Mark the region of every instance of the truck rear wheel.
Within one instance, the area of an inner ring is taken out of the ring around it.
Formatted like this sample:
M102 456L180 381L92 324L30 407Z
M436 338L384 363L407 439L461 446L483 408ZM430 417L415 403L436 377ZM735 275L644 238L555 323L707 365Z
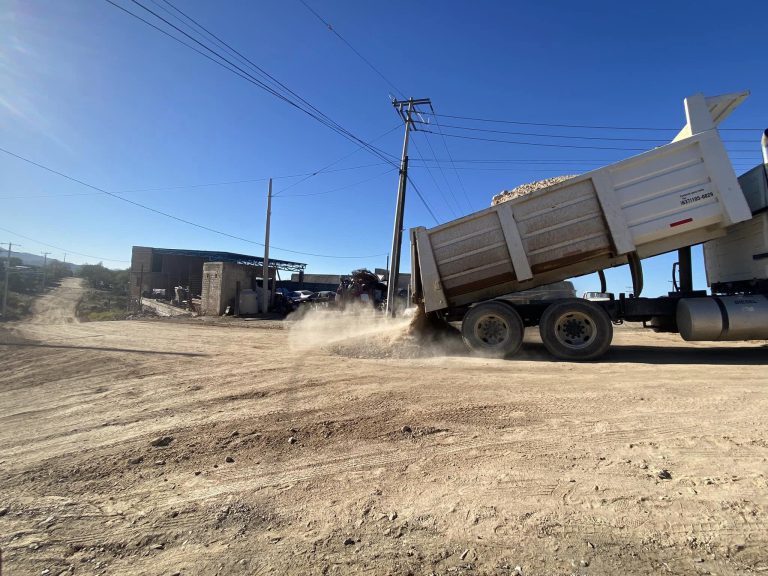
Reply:
M591 302L574 300L550 305L543 313L539 325L541 338L548 351L557 358L567 360L591 360L602 356L610 346L613 334L612 324L606 312L599 306Z
M514 308L501 302L489 301L475 306L467 312L462 322L462 337L464 342L472 351L488 357L501 358L516 353L522 344L524 327L521 317Z

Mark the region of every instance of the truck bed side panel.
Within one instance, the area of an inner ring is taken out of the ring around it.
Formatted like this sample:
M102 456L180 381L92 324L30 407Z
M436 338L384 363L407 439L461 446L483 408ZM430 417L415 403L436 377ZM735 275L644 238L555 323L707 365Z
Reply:
M717 132L712 129L532 193L419 233L416 237L434 257L434 276L427 275L422 264L423 283L442 292L427 311L468 304L607 268L625 262L627 253L632 251L644 258L721 236L726 226L748 219L751 215ZM503 232L513 224L517 231L513 238ZM503 213L504 227L499 216L501 210L512 211Z

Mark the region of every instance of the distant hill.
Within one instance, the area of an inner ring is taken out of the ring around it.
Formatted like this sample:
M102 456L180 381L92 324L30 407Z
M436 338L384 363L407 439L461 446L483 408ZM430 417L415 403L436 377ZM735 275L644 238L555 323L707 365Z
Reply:
M24 265L33 266L42 266L45 260L43 256L29 253L17 252L11 251L11 257L13 257L21 259ZM79 270L80 266L72 263L65 263L74 274ZM0 250L0 257L4 258L7 257L7 250L5 251ZM53 258L48 258L48 262L57 261L61 262L60 260Z

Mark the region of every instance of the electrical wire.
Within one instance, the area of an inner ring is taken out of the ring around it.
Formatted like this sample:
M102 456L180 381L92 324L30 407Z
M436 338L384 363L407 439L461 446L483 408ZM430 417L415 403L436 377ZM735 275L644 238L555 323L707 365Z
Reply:
M600 168L593 166L586 166L582 169L575 165L570 167L528 167L522 166L510 168L511 167L502 168L480 167L457 167L456 169L461 171L484 172L504 172L510 175L520 173L530 173L540 172L560 174L576 171L577 172L585 172L594 170ZM423 166L414 166L417 167L425 167ZM740 166L738 169L742 169Z
M506 140L478 137L457 134L445 133L444 136L447 137L471 140L480 141L521 145L558 148L584 149L605 150L634 151L646 151L646 148L620 147L588 146L573 145L549 143L544 143ZM422 129L420 131L431 134L438 134L437 132Z
M668 143L668 140L660 139L634 138L624 137L583 136L571 135L550 134L531 132L526 132L499 130L473 127L450 124L442 124L442 127L478 132L504 134L522 136L570 139L581 140L621 141L634 142ZM427 122L415 122L426 125L432 125Z
M418 157L422 163L422 167L426 168L426 169L434 184L436 188L442 197L445 204L453 216L457 218L457 214L453 207L448 203L447 198L445 194L440 186L437 181L431 169L428 164L426 164L416 141L414 137L411 141L416 151Z
M307 176L315 176L323 172L328 173L355 170L378 166L382 166L389 163L383 162L375 163L336 169L299 173L301 174L284 175L221 182L171 186L123 190L116 192L120 194L144 192L167 191L181 189L188 189L208 187L226 186L246 183L265 182L271 179L275 180L297 178Z
M494 119L456 115L442 114L437 114L433 112L429 115L440 117L494 123L499 123L521 125L566 128L591 129L616 130L639 131L648 131L679 132L681 128L639 127L600 125L575 124L555 123L546 123L498 119ZM730 131L762 131L764 128L719 128L719 130Z
M270 179L276 180L319 175L319 171L307 172L298 174L256 178L224 182L180 185L138 189L120 190L115 193L122 194L176 190L209 187L214 187L267 181ZM0 196L0 200L13 199L27 199L50 198L84 196L92 196L102 194L99 192L86 193L64 194L28 195L14 196ZM347 171L372 167L388 164L383 162L324 171L326 173Z
M327 21L315 10L311 7L303 0L299 0L305 7L309 11L350 49L364 62L386 83L404 98L406 97L403 92L392 82L375 66L357 50Z
M175 6L168 0L162 0L187 20L206 33L228 49L230 54L234 53L247 62L260 73L267 77L271 82L291 95L307 106L309 110L302 107L261 80L255 78L250 74L220 54L176 26L137 0L131 1L170 26L194 42L213 54L243 74L258 86L290 104L348 139L354 141L364 148L397 168L397 164L388 158L393 156L374 147L369 143L362 140L341 126L253 62L191 17ZM111 0L104 0L109 3L178 41L178 38L154 25L137 15L116 4ZM423 196L419 193L420 198L432 213ZM214 59L213 60L229 70L234 71ZM186 43L180 42L185 46L189 47ZM242 74L236 74L242 78Z
M335 165L357 153L361 149L358 148L348 154L306 176L306 177L285 187L273 195L273 198L283 194L287 190L299 185L317 175L329 171L328 168ZM371 142L375 142L389 134L401 126L399 123L398 124L372 140Z
M511 131L488 129L457 125L449 124L442 124L443 127L478 132L493 133L539 137L584 140L641 142L645 142L661 144L666 144L671 141L665 139L632 138L626 137L588 136L553 134ZM754 143L754 140L748 139L722 139L726 143ZM417 122L417 123L430 125L429 123Z
M129 199L86 182L2 148L0 148L1 152L71 181L124 202L188 225L230 238L263 247L264 244L203 225L171 214ZM312 253L294 250L272 245L269 247L273 249L306 256L339 259L359 259L379 257L387 253L355 256L343 256Z
M283 90L321 117L317 118L314 113L309 115L340 134L353 140L363 147L386 160L386 156L394 158L391 154L371 145L371 143L359 139L352 133L288 87L240 52L196 20L177 7L169 0L162 1L194 26L201 30L246 66L267 78L277 88ZM141 5L137 0L130 0L135 3Z
M445 172L442 165L438 163L437 166L448 188L450 194L460 213L462 209L458 201L457 197ZM436 159L436 154L429 138L430 137L425 136L424 138L429 148L432 158ZM471 207L468 207L469 211L471 211ZM415 144L415 137L414 142Z
M0 230L36 243L47 247L62 251L66 254L71 254L89 258L93 258L101 261L105 261L125 263L131 263L128 260L112 259L82 253L52 245L30 237L13 231L0 226Z
M472 210L472 205L461 175L456 169L456 167L441 126L436 116L435 118L435 122L446 152L447 153L461 188L470 211ZM434 114L434 108L431 101L429 105ZM429 141L429 137L424 137Z
M277 88L283 90L309 108L311 113L287 99L289 102L312 117L338 133L357 142L368 150L385 159L382 155L391 156L387 153L358 138L302 97L288 87L218 36L193 18L175 6L168 0L162 0L185 19L201 30L231 54L257 73L265 77ZM140 6L176 29L186 35L183 31L158 15L136 0L130 0ZM218 54L219 57L229 62L227 59ZM210 51L210 47L205 47ZM284 95L279 95L284 99Z
M322 192L299 194L288 194L279 196L278 199L284 198L301 197L316 196L325 195L355 187L360 185L377 179L387 174L391 174L395 171L391 168L384 172L357 182ZM275 198L274 194L272 198Z
M191 46L176 36L154 24L137 14L126 9L112 0L104 1L150 26L158 31L200 54L238 76L248 81L306 114L340 135L352 141L387 162L397 166L388 156L392 156L372 146L349 131L272 76L193 19L174 6L169 2L165 2L220 42L249 62L251 66L268 81L260 79L236 64L208 45L202 42L137 0L130 0L135 4L198 45L215 56L215 58ZM279 91L284 90L288 95Z
M411 185L424 206L433 219L437 225L439 225L439 221L430 207L427 203L420 191L412 179L410 175L407 175L407 180Z
M571 145L539 142L519 141L496 139L446 133L446 137L465 139L470 140L530 146L557 148L586 149L603 150L630 151L644 152L648 150L647 148L626 147L592 146ZM731 149L732 152L749 152L752 150L740 149ZM422 129L421 131L432 134L437 134L436 132Z
M391 87L405 100L405 94L372 63L338 32L333 27L333 26L303 0L299 0L305 7L309 11L324 25L332 32L385 82ZM408 180L414 187L418 196L425 207L435 220L438 221L433 211L422 194L416 187L412 179L408 176ZM430 170L430 175L449 210L455 215L455 212L448 202L442 190L434 176ZM417 153L420 157L421 154L414 140L414 145L417 149ZM459 209L459 205L454 196L454 201ZM453 197L453 193L448 183L448 185Z
M509 159L492 159L475 158L471 159L455 159L454 163L479 163L483 164L492 163L529 163L552 164L586 163L605 164L610 164L621 160L625 158L603 159L545 159L537 158L527 159L523 158ZM451 163L450 159L445 159L439 158L435 162L446 163ZM749 158L741 156L741 160L748 160Z

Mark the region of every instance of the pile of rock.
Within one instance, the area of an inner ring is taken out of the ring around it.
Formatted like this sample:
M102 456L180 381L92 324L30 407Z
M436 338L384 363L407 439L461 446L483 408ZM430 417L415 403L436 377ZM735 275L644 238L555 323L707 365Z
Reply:
M503 191L492 198L492 206L526 195L534 191L549 187L573 178L578 175L563 175L523 184L511 190Z

